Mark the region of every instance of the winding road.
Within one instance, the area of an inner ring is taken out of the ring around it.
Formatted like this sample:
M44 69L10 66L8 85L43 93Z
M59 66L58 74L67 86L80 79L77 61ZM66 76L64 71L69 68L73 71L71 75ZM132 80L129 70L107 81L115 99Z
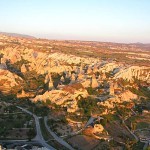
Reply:
M73 148L65 141L61 138L56 135L49 127L47 124L47 117L44 117L44 120L45 126L48 131L53 137L56 141L57 141L62 145L69 149L70 150L74 150L74 148Z
M35 138L33 139L32 140L32 141L36 141L43 145L45 147L50 150L55 150L55 148L54 148L48 144L46 143L49 141L45 141L42 135L42 134L39 121L39 117L34 114L26 109L23 108L19 106L16 107L20 109L24 112L34 117L36 126L36 133L37 133ZM65 147L70 150L74 150L75 149L60 137L55 134L49 127L47 124L47 117L44 117L44 123L46 128L53 138L59 143ZM78 131L74 133L71 134L74 135L75 135L79 133L83 130L95 120L95 118L94 117L90 117L86 124L85 125L83 129L81 129Z
M36 136L33 140L33 141L37 141L45 147L50 150L55 150L55 148L54 148L48 144L47 144L42 135L40 125L38 116L37 116L31 112L19 106L16 107L20 109L24 112L27 113L32 116L34 117L36 126L36 131L37 135Z

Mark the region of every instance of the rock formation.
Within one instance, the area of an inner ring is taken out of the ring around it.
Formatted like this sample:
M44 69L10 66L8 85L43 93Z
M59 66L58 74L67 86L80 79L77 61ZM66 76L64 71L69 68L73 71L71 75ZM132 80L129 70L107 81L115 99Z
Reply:
M60 82L64 83L62 82L65 82L64 76L61 76L60 81Z
M95 65L94 64L93 72L95 73L99 71L97 66Z
M71 83L75 83L76 79L76 76L74 72L73 75L72 73L70 80L71 78L71 82L69 83L73 84Z
M85 75L81 73L79 73L78 76L78 81L81 81L85 79Z
M39 101L37 100L46 101L48 99L53 103L57 103L55 104L60 105L66 107L67 107L67 111L69 112L73 112L77 110L77 97L81 95L83 97L87 97L88 95L87 91L85 90L81 84L71 84L73 85L69 85L65 86L62 90L53 90L45 92L43 95L38 95L34 98L30 100L35 101ZM69 100L71 101L68 101Z
M7 69L7 67L6 63L1 63L0 65L0 69L5 70Z
M21 78L17 75L15 73L11 73L10 71L2 69L0 69L0 90L2 93L6 93L7 94L11 91L13 87L18 86L21 84L22 80L22 78Z
M87 88L91 86L91 78L87 78L86 80L81 82L81 83L85 89L86 88Z
M95 124L94 127L93 132L94 134L103 132L104 128L101 124Z
M134 79L142 80L143 81L148 81L146 82L150 83L150 67L143 67L135 66L131 66L131 67L124 69L120 70L119 72L115 74L114 79L122 78L123 79L129 81L134 81Z
M53 89L53 83L52 78L50 73L48 73L45 77L44 83L47 84L48 82L48 86L49 90Z
M106 74L104 72L101 76L101 80L105 80L106 78Z
M117 103L122 103L126 101L127 102L131 102L133 100L138 98L138 96L137 95L132 93L131 91L127 90L123 92L118 95L115 95L115 97L109 98L103 102L101 104L108 107L109 108L114 108Z
M52 90L54 88L52 79L51 74L48 75L49 77L48 76L49 80L48 86L49 90Z
M21 67L21 72L24 73L27 71L26 65L24 63Z
M114 83L112 81L110 84L109 93L110 95L114 95Z
M120 67L120 65L116 63L108 63L104 65L98 70L104 73L112 71L115 69Z
M91 67L88 67L87 74L91 74L93 72Z
M100 87L99 86L99 84L95 76L95 74L93 74L92 77L91 87L94 88Z

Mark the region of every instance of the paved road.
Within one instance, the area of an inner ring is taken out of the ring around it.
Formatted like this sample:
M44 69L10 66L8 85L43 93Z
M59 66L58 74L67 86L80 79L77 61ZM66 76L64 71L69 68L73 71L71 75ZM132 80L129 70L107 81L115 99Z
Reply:
M122 120L125 127L130 133L131 134L132 134L137 142L139 141L139 139L128 127L125 123L124 120Z
M25 140L0 140L0 143L9 143L16 144L14 143L25 144L33 144L34 145L35 144L43 146L37 141L33 141Z
M27 140L0 140L0 142L30 142Z
M44 117L44 120L45 126L50 134L52 135L55 140L70 150L74 150L74 148L73 148L65 141L61 138L56 135L49 127L47 124L47 117Z
M85 128L90 125L94 122L95 118L91 116L86 124L84 128Z
M148 130L148 128L140 129L136 129L138 130L131 131L126 124L125 121L131 117L132 116L130 116L124 120L119 116L120 118L123 122L123 123L128 131L133 135L137 142L140 140L140 142L145 143L144 148L143 146L143 150L146 150L147 146L149 145L150 141L149 139L143 140L139 139L139 137L134 133L137 131ZM136 112L134 112L131 108L131 112L132 110L136 116L137 115Z
M35 138L34 137L34 141L38 141L40 143L45 147L50 150L54 150L56 149L51 146L47 144L42 135L40 125L39 123L39 119L36 115L29 111L21 107L17 106L17 108L18 108L25 112L25 113L29 113L28 114L33 116L35 120L36 128L36 132L37 134Z
M137 143L139 140L137 136L129 129L125 122L126 119L127 120L129 117L125 119L125 121L122 117L123 116L118 115L120 119L121 119L123 124L128 131L129 133L130 131L131 136L132 134L135 139Z

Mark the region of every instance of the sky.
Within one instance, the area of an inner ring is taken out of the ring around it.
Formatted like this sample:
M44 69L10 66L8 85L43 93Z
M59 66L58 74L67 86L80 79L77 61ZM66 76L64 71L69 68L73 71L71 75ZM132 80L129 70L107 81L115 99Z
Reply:
M59 40L63 39L70 40L76 40L99 41L113 42L132 43L137 42L146 43L150 43L150 0L0 0L0 32L6 32L19 33L31 35L41 38L57 39Z

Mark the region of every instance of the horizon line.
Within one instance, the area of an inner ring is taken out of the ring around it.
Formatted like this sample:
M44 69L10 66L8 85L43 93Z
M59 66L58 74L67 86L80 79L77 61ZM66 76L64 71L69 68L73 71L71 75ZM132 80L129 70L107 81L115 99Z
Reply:
M45 37L47 36L43 37L43 36L41 37L37 35L28 34L24 33L10 32L0 31L0 34L4 34L7 35L8 33L8 36L17 37L19 38L20 35L22 38L28 38L30 37L38 39L48 40L63 41L73 41L88 42L96 42L105 43L109 43L124 44L142 44L149 45L150 43L146 42L138 42L140 41L136 42L120 42L114 41L116 42L112 41L108 41L94 40L88 40L84 39L86 40L82 39L81 40L79 39L70 39L66 38L60 39L62 38L57 38Z

